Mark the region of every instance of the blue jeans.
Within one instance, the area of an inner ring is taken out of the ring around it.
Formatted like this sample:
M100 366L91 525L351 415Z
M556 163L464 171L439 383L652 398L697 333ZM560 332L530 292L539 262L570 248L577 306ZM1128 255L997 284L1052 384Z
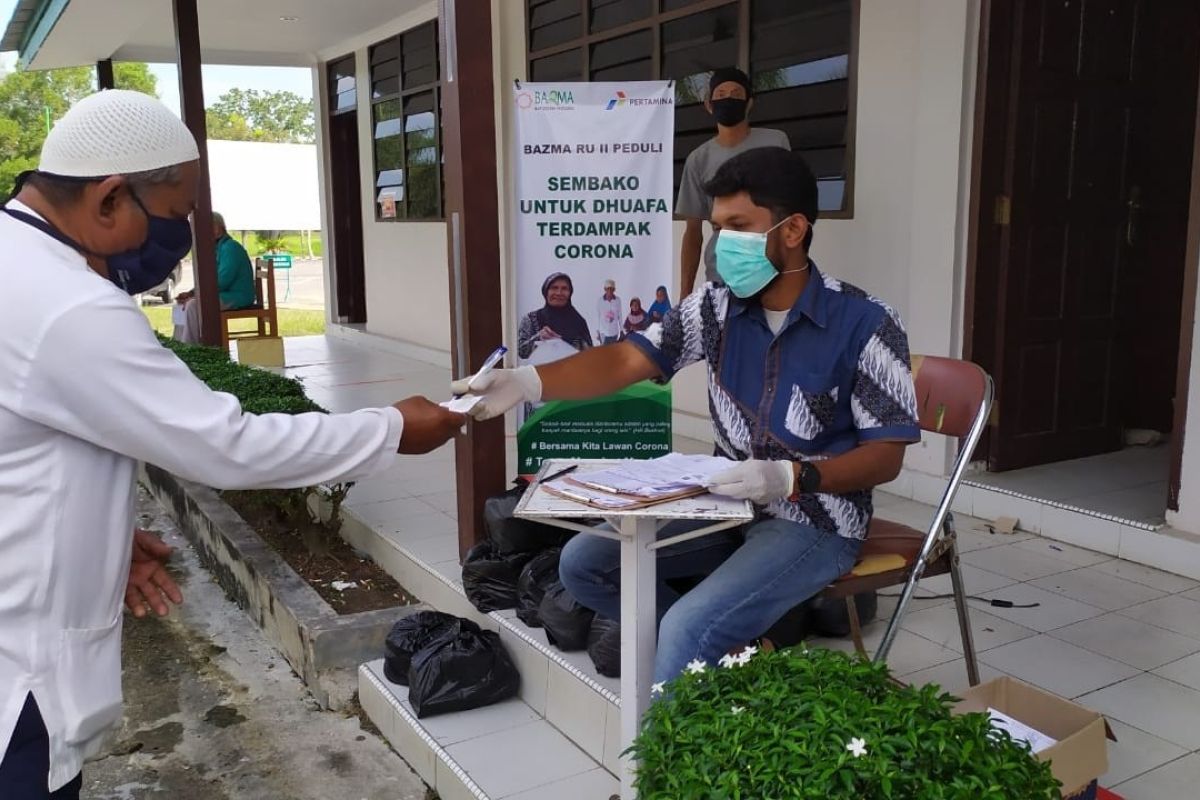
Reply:
M732 648L761 636L788 610L810 598L853 567L862 543L786 520L766 519L750 525L741 532L723 532L686 541L657 551L657 611L660 623L654 681L667 681L679 674L691 660L700 659L712 665ZM572 596L582 605L612 619L620 619L620 542L595 535L580 534L566 543L560 561L560 579ZM696 588L680 596L666 581L707 575ZM660 538L678 534L697 525L669 525L660 532Z

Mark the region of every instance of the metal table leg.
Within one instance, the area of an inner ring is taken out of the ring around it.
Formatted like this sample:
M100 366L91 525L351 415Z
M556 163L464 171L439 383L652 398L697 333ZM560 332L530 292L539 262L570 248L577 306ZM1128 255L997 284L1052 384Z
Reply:
M649 704L656 648L656 553L649 548L656 540L657 520L650 517L624 517L621 522L621 747L626 749L637 736L643 716ZM636 768L635 760L629 756L622 756L620 765L621 793L622 800L635 800L636 796L633 785Z

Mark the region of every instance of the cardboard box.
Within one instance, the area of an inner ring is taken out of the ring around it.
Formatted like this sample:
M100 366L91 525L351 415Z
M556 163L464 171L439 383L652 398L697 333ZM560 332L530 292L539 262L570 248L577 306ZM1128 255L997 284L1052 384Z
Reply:
M1103 715L1007 676L955 693L963 699L954 707L957 713L986 712L989 707L996 709L1056 740L1055 744L1035 755L1040 760L1050 762L1054 776L1062 783L1062 795L1066 798L1092 791L1094 796L1093 782L1108 771L1106 738L1109 734Z
M234 340L237 346L237 359L239 363L264 367L284 367L284 346L281 337L256 337L240 337Z

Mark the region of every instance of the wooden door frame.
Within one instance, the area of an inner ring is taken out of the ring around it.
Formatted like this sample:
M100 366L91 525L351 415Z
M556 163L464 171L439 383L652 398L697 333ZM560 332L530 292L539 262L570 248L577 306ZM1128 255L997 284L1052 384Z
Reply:
M350 59L357 65L357 54L353 52L321 62L321 91L326 101L322 104L326 161L329 222L324 248L329 266L327 279L331 281L331 290L328 295L331 306L327 311L330 319L341 324L363 324L367 322L364 231L362 215L361 156L357 133L358 110L357 100L354 108L340 112L336 110L337 97L329 88L332 71L339 62ZM353 118L355 126L353 137L353 159L334 142L335 125L347 125L338 118ZM349 178L358 186L353 197L342 197L345 187L343 182ZM345 236L339 235L339 228L346 219L346 214L357 217L357 225L347 221ZM345 272L355 273L353 280L346 280ZM348 302L343 302L345 294L354 295ZM353 256L347 264L348 250Z
M1010 20L1016 16L1011 0L980 0L975 97L970 165L971 175L968 210L967 251L963 313L963 358L989 361L998 357L998 353L978 353L977 306L980 301L979 268L983 216L989 213L984 183L984 155L986 147L994 144L991 137L1001 135L1005 150L1011 146L1011 130L996 131L995 125L1008 125L1008 119L993 119L995 111L989 116L989 98L1003 97L1005 108L1011 98L1014 76L1011 69L1003 72L991 69L993 39L1000 14L1008 14ZM1200 274L1200 107L1199 103L1193 137L1193 153L1180 328L1180 343L1171 448L1167 509L1178 512L1190 381L1197 291ZM990 366L999 389L1002 377L999 360ZM976 455L986 457L988 439L986 435ZM993 302L1002 303L1004 299L991 292ZM995 424L994 418L989 426L989 435Z
M1182 466L1190 383L1198 280L1200 273L1200 103L1198 103L1193 136L1193 155L1182 297L1183 301L1180 322L1180 343L1173 424L1171 438L1171 451L1167 508L1178 513L1182 478Z

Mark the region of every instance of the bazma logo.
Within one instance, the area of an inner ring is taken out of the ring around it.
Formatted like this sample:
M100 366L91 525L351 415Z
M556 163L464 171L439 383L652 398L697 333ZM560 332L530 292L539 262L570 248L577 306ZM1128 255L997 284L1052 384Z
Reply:
M515 97L517 107L522 110L569 110L574 108L575 101L572 90L539 90L518 92Z
M616 108L616 107L626 105L628 101L627 95L622 91L617 91L612 99L607 103L606 110L610 111Z

